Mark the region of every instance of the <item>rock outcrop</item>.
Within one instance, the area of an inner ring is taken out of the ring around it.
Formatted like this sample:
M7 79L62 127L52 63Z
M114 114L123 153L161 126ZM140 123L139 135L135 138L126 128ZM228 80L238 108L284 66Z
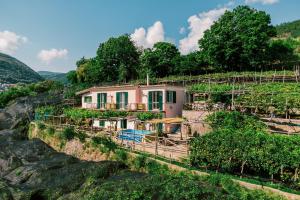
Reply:
M34 118L34 109L40 105L61 103L61 96L51 97L46 94L33 97L25 97L19 99L6 108L0 111L0 200L21 199L36 199L40 200L45 199L56 199L77 189L85 182L88 177L98 177L107 176L117 170L125 168L122 163L110 161L94 162L82 161L68 155L56 151L39 139L28 140L26 136L29 122Z

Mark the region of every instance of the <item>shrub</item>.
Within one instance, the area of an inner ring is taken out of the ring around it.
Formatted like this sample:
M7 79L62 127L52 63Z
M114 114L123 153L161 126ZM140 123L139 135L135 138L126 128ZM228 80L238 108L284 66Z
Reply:
M84 132L78 131L80 132L77 132L76 136L80 141L80 142L84 143L86 138L87 138L87 136Z
M45 130L46 129L46 125L43 123L39 121L37 124L38 129L41 130Z
M117 149L115 152L115 158L117 161L121 161L126 163L128 158L128 153L125 151L121 149Z
M67 127L63 130L62 134L62 138L69 141L70 140L74 139L74 138L76 134L73 127Z
M142 155L140 155L136 157L133 162L134 168L138 170L144 168L146 164L146 157Z
M106 137L102 137L96 136L98 137L93 137L92 140L92 144L95 148L96 147L100 148L101 152L106 153L111 152L109 151L113 151L114 152L117 148L117 144L112 141L111 138Z
M47 134L51 136L53 136L55 132L55 129L54 128L50 126L50 127L47 128Z

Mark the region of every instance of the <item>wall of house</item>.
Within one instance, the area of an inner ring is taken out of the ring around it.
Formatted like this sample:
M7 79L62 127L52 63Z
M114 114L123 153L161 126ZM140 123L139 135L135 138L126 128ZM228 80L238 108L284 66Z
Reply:
M181 117L182 115L183 106L185 97L185 93L184 89L180 88L170 88L169 91L176 91L176 103L166 103L166 99L164 102L165 102L165 110L166 116L164 117L168 118L177 117ZM166 95L166 91L164 95L165 97Z
M146 110L148 110L148 92L151 91L162 91L163 93L163 110L165 110L165 89L151 88L147 89L143 88L141 90L141 94L142 96L141 97L142 103L146 105Z
M109 129L111 125L112 131L115 127L115 122L110 123L109 121L105 121L104 127L103 128ZM132 121L127 120L127 129L134 129L134 122ZM96 127L100 127L99 124L99 120L94 120L94 122L93 126ZM117 129L121 129L121 121L118 121L117 124Z
M82 108L97 108L97 94L100 93L107 93L107 103L116 103L116 93L119 92L128 92L128 105L131 106L131 109L135 109L136 103L137 103L136 98L136 91L135 89L131 89L129 90L123 90L105 91L101 91L93 92L82 95ZM84 103L84 97L87 96L92 96L92 103Z

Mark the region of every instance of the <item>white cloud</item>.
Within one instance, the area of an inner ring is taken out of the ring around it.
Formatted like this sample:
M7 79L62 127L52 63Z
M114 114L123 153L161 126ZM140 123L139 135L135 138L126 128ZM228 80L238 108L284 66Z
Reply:
M272 4L277 3L280 1L278 0L245 0L245 3L248 4L257 3L261 3L265 5L268 4Z
M135 43L138 47L148 48L152 48L155 43L166 40L165 39L164 34L164 28L162 22L158 21L151 26L146 31L145 28L141 27L137 29L135 29L134 33L131 34L131 38Z
M38 58L43 62L47 64L49 64L52 60L57 59L65 58L68 54L68 50L66 49L59 49L59 50L54 48L53 49L47 50L41 50L38 54Z
M0 52L6 53L9 54L13 54L19 47L21 45L27 42L28 40L26 37L18 35L16 33L9 31L6 30L2 32L0 30Z
M184 34L186 31L185 27L181 27L179 30L180 35L181 34Z
M205 30L209 29L212 24L229 8L226 7L222 7L220 8L214 9L207 12L203 12L197 15L190 16L188 20L189 26L188 28L190 31L187 37L184 38L179 41L179 49L182 54L188 54L188 53L199 49L198 44L199 39L203 38L204 32Z

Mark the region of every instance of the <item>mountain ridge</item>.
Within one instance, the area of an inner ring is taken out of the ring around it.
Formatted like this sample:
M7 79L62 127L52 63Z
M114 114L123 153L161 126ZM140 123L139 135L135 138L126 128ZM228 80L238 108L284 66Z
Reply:
M44 80L44 78L40 76L40 75L28 66L19 60L9 55L0 52L0 83L6 83L10 84L21 83L31 83L40 81Z

